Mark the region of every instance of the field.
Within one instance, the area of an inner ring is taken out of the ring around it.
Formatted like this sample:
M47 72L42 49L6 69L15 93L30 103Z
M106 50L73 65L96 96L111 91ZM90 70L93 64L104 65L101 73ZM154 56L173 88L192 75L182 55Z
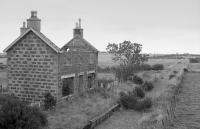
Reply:
M113 61L112 59L112 55L111 55L108 53L104 52L100 52L98 58L98 65L102 68L116 66L118 65L118 63ZM179 61L179 59L149 59L148 62L148 64L155 64L159 63L158 64L160 63L165 65L166 66L173 65L174 63Z
M153 99L153 103L156 103L156 100L162 96L168 89L168 85L169 83L173 83L177 79L173 79L169 81L169 76L175 72L173 71L179 72L183 67L187 66L188 62L187 60L181 59L149 59L147 63L151 65L156 64L163 64L164 66L164 70L156 72L157 71L147 71L138 73L138 75L145 79L146 80L154 80L154 89L146 94L146 96L150 97ZM149 119L151 115L155 113L156 114L158 115L160 111L156 105L149 111L151 112L141 113L130 110L123 110L123 109L116 113L103 123L96 128L99 129L115 129L113 128L122 129L139 129L140 124ZM121 90L125 91L132 90L134 86L134 84L129 83L125 83L117 86L117 90ZM99 63L100 67L109 67L117 65L111 61L109 56L106 60L107 63L101 62L100 61L104 59L99 59ZM192 66L195 67L199 67L197 66Z
M100 52L98 56L98 65L102 68L115 66L118 64L116 62L112 61L112 55L109 54L105 52Z
M47 112L49 124L49 129L63 128L72 129L78 129L83 127L88 121L104 112L113 105L115 104L118 98L118 93L121 91L131 91L137 85L130 82L118 83L113 73L98 73L98 78L102 78L111 79L115 80L115 88L114 92L90 92L75 98L74 97L74 101L68 101L57 105L55 111L49 111ZM184 60L172 59L151 59L145 63L151 64L164 64L165 69L161 71L147 71L138 73L139 76L146 80L155 80L154 84L155 86L154 90L146 94L148 96L155 100L162 95L163 92L165 92L168 83L169 75L174 71L178 71L188 63ZM117 112L106 121L96 128L99 129L115 129L113 128L122 129L132 129L134 126L134 129L138 127L138 123L144 119L148 113L147 114L143 113L139 113L131 110L121 110ZM108 67L116 66L118 63L113 62L111 56L104 53L99 55L99 66L103 68ZM6 85L6 71L1 69L0 74L0 79L1 83ZM195 67L200 67L198 66L192 66ZM6 60L1 60L4 62ZM155 110L154 108L150 110Z

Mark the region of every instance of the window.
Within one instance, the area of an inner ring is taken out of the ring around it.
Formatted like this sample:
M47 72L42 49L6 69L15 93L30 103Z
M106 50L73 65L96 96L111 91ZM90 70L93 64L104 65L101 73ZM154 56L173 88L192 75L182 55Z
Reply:
M64 78L62 81L63 85L62 83L62 96L64 97L65 96L69 96L67 95L73 94L74 82L74 77L69 77L71 78Z

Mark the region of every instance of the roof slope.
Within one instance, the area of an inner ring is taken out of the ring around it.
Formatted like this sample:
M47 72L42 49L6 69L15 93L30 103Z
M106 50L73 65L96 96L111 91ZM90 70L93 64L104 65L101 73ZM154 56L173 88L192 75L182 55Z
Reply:
M35 30L31 28L29 28L25 33L21 35L7 47L2 51L6 52L15 44L22 38L31 31L35 34L49 46L56 52L58 53L60 51L59 47L58 47L49 39L43 34L42 33Z
M61 48L61 50L66 47L68 48L75 47L81 47L86 49L90 51L94 51L97 52L99 51L86 40L83 38L79 36L77 36L75 37L67 43Z

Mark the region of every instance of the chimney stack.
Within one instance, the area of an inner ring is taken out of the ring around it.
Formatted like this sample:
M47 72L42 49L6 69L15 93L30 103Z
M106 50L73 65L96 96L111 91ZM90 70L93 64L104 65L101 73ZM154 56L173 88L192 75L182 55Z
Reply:
M73 28L73 35L74 37L78 36L82 38L83 38L83 29L81 27L81 21L80 17L77 24L76 22L76 26L74 30Z
M37 15L37 11L31 11L31 16L28 20L27 18L27 28L31 28L35 29L35 30L40 32L41 28L41 19L38 19Z
M23 25L20 29L20 33L21 35L25 33L27 29L26 27L26 23L24 22L23 21Z

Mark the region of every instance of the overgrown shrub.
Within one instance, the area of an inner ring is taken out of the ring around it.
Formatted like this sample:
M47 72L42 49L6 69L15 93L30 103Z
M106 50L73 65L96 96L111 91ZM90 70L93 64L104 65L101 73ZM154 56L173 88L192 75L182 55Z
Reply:
M140 67L141 70L148 71L152 69L151 66L152 65L146 64L141 64Z
M9 101L14 101L18 99L14 96L8 95L0 95L0 105L4 105L7 101L11 102Z
M169 80L170 80L174 77L176 76L174 74L170 74L172 75L169 75Z
M41 128L46 126L48 123L46 115L41 111L40 110L39 108L28 106L24 103L15 98L9 97L8 99L4 98L0 99L2 100L6 100L0 104L2 104L0 110L0 128L3 129L41 129Z
M182 69L185 71L183 72L188 72L188 69L186 68Z
M152 107L152 102L151 98L144 98L146 99L138 100L134 108L136 111L143 111L147 109Z
M56 105L56 99L50 94L52 93L47 92L44 96L44 108L45 110L49 110L53 109Z
M189 59L190 63L199 63L200 61L200 59L198 58L191 58Z
M153 83L149 81L145 81L145 82L142 86L142 88L146 91L151 91L154 87Z
M133 91L136 95L137 97L141 98L145 97L145 94L142 88L137 86L138 87L135 87Z
M140 77L136 75L135 75L133 76L132 76L131 80L136 84L140 85L143 84L143 79Z
M147 109L152 107L152 100L150 98L140 99L133 93L131 92L126 93L122 92L120 92L120 104L126 109L132 109L138 111L143 111Z
M137 97L135 96L136 95L130 92L126 94L127 93L121 92L120 93L120 104L126 109L133 109L135 106L137 102Z
M162 64L154 64L156 65L152 65L152 70L163 70L164 69L164 65Z

